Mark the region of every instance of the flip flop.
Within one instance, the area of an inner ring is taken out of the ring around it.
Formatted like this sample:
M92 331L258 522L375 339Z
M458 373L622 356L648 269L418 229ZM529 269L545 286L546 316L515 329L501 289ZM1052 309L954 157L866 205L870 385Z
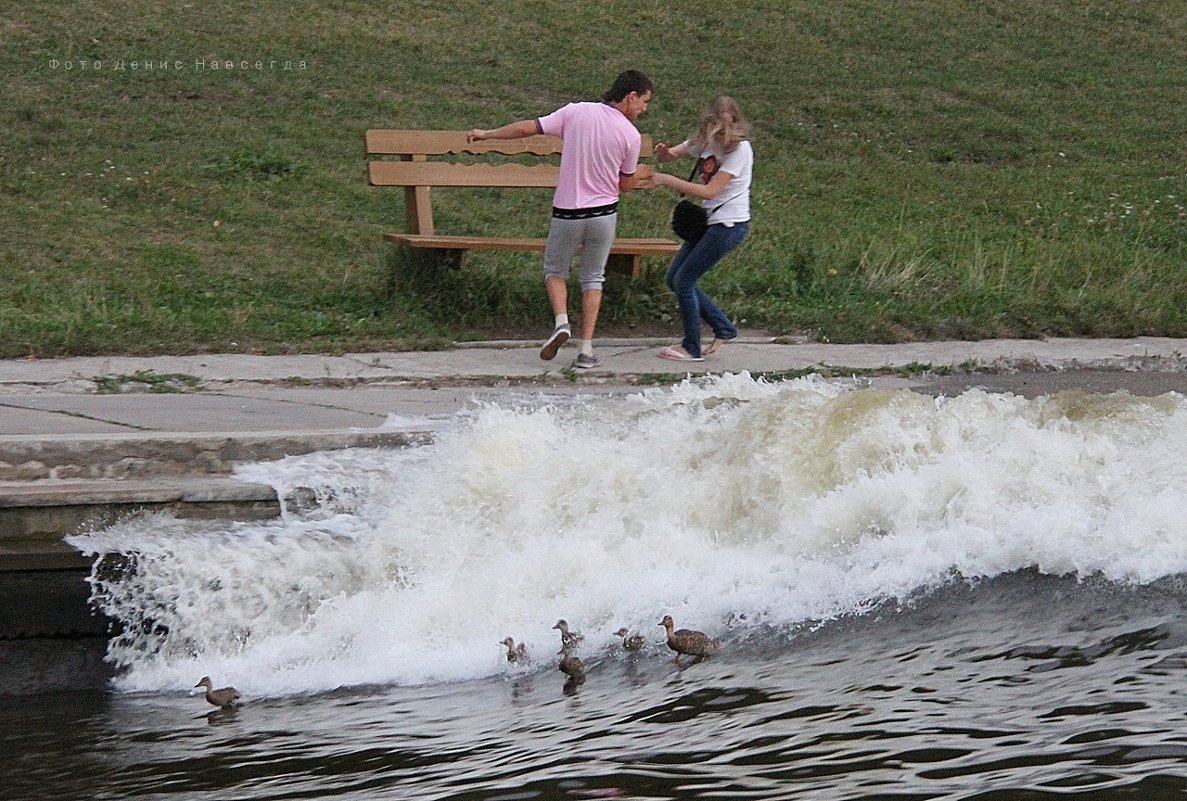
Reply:
M660 349L658 353L659 357L673 361L690 362L699 362L704 361L704 357L694 357L682 350L668 346Z

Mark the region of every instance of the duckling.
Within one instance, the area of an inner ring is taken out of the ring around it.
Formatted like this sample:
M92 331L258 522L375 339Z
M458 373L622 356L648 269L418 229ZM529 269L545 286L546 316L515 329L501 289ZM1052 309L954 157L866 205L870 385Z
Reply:
M511 637L507 637L499 643L507 648L506 658L509 663L528 663L528 658L526 644L521 642L517 645Z
M561 638L562 648L573 648L583 641L583 636L575 632L570 632L567 620L561 619L552 627L561 631Z
M676 653L674 663L679 665L679 659L681 655L693 655L701 659L719 650L720 645L718 639L712 639L702 632L688 629L681 629L673 631L674 623L670 615L665 615L659 625L665 628L668 647Z
M558 666L559 670L572 678L583 677L585 671L583 662L580 658L572 655L571 646L565 645L559 652L562 656Z
M624 627L616 631L614 635L623 638L623 647L629 651L635 651L640 650L645 643L645 639L642 635L636 634L632 635L628 628Z
M195 686L195 688L205 688L205 697L208 702L214 706L223 707L235 706L241 698L240 694L235 688L230 686L217 689L213 689L211 678L205 675Z

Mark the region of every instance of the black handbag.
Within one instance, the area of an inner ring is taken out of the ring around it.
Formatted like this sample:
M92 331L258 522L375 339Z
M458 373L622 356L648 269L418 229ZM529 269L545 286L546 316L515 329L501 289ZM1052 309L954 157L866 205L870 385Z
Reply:
M673 209L671 219L672 230L682 239L689 242L697 242L704 234L708 226L708 214L702 205L685 198L679 201ZM703 160L699 159L691 172L688 180L692 181L700 168Z

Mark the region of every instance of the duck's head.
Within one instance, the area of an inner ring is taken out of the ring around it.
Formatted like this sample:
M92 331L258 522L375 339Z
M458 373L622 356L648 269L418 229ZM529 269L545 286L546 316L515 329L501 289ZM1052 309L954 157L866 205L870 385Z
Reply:
M626 637L630 633L628 628L624 627L619 629L619 630L615 632L615 636Z
M203 676L197 684L194 685L195 688L203 687L207 689L212 689L212 679L208 676Z
M674 626L673 618L669 615L665 615L658 625L666 628L670 628Z
M567 633L568 629L568 625L566 619L559 619L555 625L551 628L558 629L564 633Z
M514 647L514 643L513 638L508 637L498 643L509 648Z

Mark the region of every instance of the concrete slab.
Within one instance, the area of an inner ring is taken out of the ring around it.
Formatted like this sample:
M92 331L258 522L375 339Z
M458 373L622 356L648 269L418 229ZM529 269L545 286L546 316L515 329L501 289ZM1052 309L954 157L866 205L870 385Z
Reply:
M173 481L96 481L0 483L0 542L56 542L66 535L103 528L121 519L144 513L167 512L181 518L196 519L262 520L278 517L282 501L271 487L226 479L189 479ZM13 566L0 558L0 573Z
M373 428L383 423L387 413L354 410L343 404L301 395L264 393L265 397L251 397L247 395L194 392L183 394L139 394L117 395L55 394L3 399L4 407L55 415L59 418L55 423L78 433L102 433L114 431L174 431L183 420L186 431L198 432L280 430L296 428ZM5 423L0 429L4 433L21 433Z
M57 408L43 408L29 402L32 396L10 396L0 400L0 436L9 436L41 431L53 431L62 435L72 435L98 433L116 433L129 430L122 424L75 414L68 414Z
M410 429L297 429L285 431L256 431L246 430L206 433L177 430L167 432L103 434L64 434L45 431L15 436L0 436L0 482L11 481L114 479L129 481L147 478L230 474L239 464L270 460L322 450L337 450L349 448L404 447L419 445L431 440L432 432ZM180 419L175 428L184 428Z

